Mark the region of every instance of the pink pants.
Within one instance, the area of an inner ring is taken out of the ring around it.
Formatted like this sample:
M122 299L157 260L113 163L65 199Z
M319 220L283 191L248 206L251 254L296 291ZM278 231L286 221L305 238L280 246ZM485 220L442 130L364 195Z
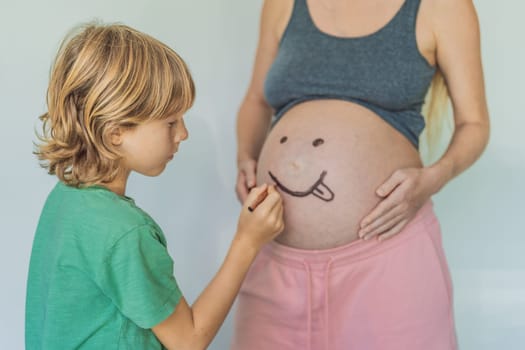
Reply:
M428 202L399 234L383 242L358 240L344 246L326 250L307 250L295 249L272 243L263 248L250 270L238 297L232 350L452 350L457 349L452 307L452 292L450 276L442 247L439 223L434 215L431 202Z

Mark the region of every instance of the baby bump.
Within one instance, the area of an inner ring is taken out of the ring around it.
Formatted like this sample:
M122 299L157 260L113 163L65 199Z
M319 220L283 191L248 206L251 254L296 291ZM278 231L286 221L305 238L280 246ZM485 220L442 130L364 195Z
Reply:
M374 194L377 187L397 169L405 167L420 167L421 163L417 151L407 139L371 111L354 103L335 100L316 100L300 104L288 111L270 132L260 154L257 171L257 181L275 184L283 196L285 213L285 230L276 240L282 244L303 249L324 249L346 244L356 239L360 220L381 200Z

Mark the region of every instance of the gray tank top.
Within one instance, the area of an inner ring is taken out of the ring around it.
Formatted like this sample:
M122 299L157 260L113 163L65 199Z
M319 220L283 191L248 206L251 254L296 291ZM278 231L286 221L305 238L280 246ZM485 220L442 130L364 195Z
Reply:
M421 110L427 92L435 70L421 54L416 44L415 26L420 0L406 0L394 17L382 28L369 35L353 38L343 38L330 35L320 31L312 21L306 0L295 0L292 15L280 42L278 53L267 75L264 88L265 99L275 109L275 123L292 107L302 102L317 99L341 99L357 103L373 111L405 136L418 149L419 137L425 125Z

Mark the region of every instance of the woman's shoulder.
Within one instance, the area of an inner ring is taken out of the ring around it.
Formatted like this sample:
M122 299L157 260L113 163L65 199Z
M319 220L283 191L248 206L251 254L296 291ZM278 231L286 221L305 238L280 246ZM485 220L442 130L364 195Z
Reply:
M464 16L475 15L475 8L472 0L421 0L420 11L434 22L436 23L441 22L451 22L457 21L458 18L463 18ZM458 22L462 24L462 21Z
M292 15L294 6L294 2L298 0L265 0L263 5L261 18L261 26L263 29L267 28L272 31L273 31L277 38L280 39L285 30Z

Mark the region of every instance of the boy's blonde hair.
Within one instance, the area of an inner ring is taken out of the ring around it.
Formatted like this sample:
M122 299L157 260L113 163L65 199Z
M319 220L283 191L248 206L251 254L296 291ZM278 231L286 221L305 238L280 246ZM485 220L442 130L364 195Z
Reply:
M128 26L118 24L104 25L90 23L78 28L70 33L63 42L57 55L51 74L47 95L48 112L39 117L43 122L43 134L39 136L40 142L35 153L41 161L41 165L68 185L81 186L112 181L119 172L120 157L110 141L111 132L117 127L131 128L151 119L161 119L172 113L183 113L192 106L195 96L195 87L187 66L177 53L161 42Z

